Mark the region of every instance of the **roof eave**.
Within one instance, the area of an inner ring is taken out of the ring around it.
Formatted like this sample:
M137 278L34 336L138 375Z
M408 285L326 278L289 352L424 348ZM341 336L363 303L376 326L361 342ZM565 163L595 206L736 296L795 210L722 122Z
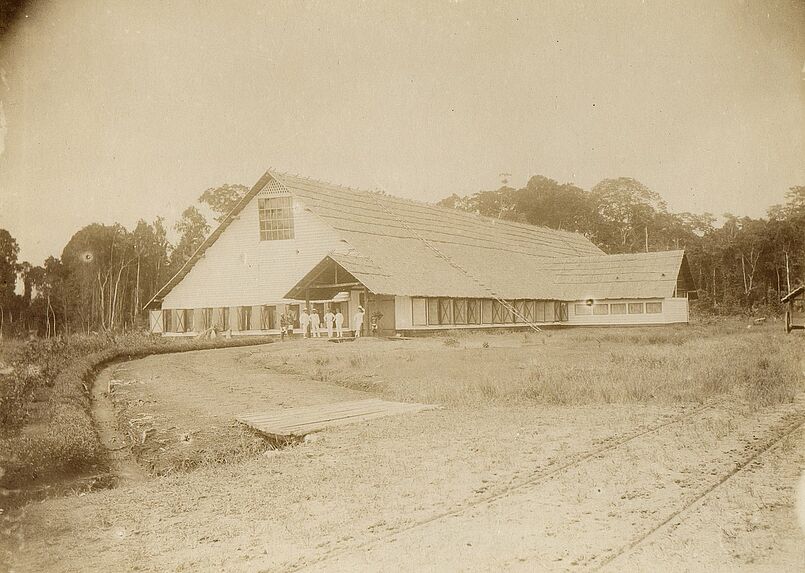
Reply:
M224 218L215 230L207 236L193 254L151 299L144 305L143 309L148 310L154 309L161 305L165 298L192 269L195 264L200 260L206 251L218 238L245 207L273 177L270 170L267 170L249 191Z

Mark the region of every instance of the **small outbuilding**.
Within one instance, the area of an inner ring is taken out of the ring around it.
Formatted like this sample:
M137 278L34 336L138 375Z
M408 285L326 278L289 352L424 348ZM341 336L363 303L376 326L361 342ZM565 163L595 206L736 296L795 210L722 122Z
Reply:
M799 286L782 298L781 302L786 303L787 307L785 317L786 332L789 333L795 329L805 329L805 286Z

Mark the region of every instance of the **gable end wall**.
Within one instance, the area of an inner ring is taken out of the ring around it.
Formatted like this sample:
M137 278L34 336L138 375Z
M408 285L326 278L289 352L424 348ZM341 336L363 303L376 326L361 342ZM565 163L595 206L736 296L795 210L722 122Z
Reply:
M294 199L294 240L260 241L258 203L262 193L254 197L232 223L210 247L184 278L165 298L162 305L164 309L245 306L280 303L283 296L316 264L331 251L343 245L335 231L306 209L298 199Z

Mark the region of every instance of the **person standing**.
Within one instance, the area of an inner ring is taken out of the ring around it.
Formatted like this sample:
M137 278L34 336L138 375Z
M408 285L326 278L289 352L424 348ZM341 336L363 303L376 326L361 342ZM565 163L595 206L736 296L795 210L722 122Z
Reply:
M361 335L362 326L365 312L362 306L358 306L357 311L353 318L353 326L355 333L356 338L360 337Z
M310 317L311 327L311 337L316 337L316 338L320 337L320 327L321 321L318 312L316 308L314 308Z
M303 338L308 338L308 329L310 321L310 316L307 308L303 309L299 320L303 335Z
M332 312L330 308L328 307L326 312L323 318L326 326L328 339L333 337L333 322L336 316Z
M335 314L334 318L336 331L336 338L343 338L343 325L344 317L339 307Z
M284 341L286 336L288 333L288 315L284 312L280 314L280 317L281 341Z

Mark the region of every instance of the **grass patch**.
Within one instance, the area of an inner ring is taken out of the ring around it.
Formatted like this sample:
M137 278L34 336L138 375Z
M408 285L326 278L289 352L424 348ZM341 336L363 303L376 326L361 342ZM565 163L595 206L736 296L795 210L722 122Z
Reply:
M91 417L89 389L96 371L114 360L135 358L153 354L188 351L225 346L239 346L267 342L267 339L206 341L191 339L175 339L133 334L122 337L107 336L75 337L65 340L2 343L2 360L11 370L0 376L0 485L8 489L32 484L40 480L71 476L87 470L102 471L106 470L106 453L100 443Z
M804 388L799 359L803 338L769 326L748 329L742 320L721 321L711 323L650 328L570 329L539 333L479 333L459 338L435 337L418 341L416 348L389 349L385 344L370 345L347 359L349 365L341 368L336 360L329 365L327 381L353 388L375 392L388 399L471 407L499 404L532 403L570 405L621 403L700 403L716 397L730 396L759 408L792 401ZM291 357L289 367L302 374L312 374L307 364Z

